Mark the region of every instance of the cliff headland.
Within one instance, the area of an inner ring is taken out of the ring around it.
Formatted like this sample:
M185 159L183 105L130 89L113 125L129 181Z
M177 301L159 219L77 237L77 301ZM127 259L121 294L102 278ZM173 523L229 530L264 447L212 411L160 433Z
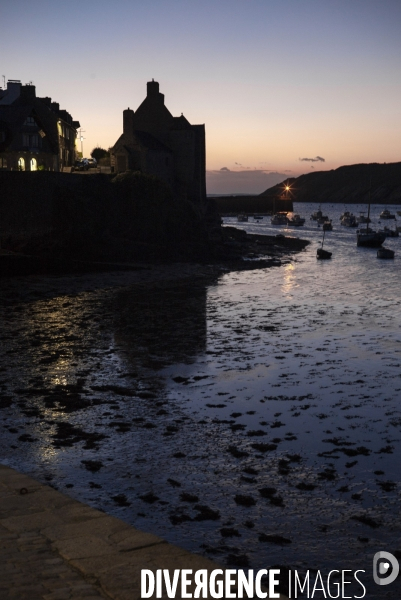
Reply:
M299 202L334 203L354 204L367 202L370 194L371 202L375 204L401 204L401 162L382 164L377 163L342 166L337 169L328 171L318 171L302 175L297 178L289 179L293 194L293 200ZM273 197L282 192L282 184L278 184L262 193L259 197Z

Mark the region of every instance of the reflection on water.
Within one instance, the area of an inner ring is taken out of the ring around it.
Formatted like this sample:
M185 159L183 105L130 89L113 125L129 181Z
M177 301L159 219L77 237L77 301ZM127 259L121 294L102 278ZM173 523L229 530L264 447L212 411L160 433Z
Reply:
M285 273L284 278L284 283L282 287L282 290L284 294L289 295L296 282L294 270L294 265L290 263L284 266Z
M205 351L206 343L206 288L204 284L191 284L179 282L174 284L162 284L154 285L150 288L132 288L121 291L114 300L115 318L113 325L114 333L114 342L119 352L123 352L126 358L134 368L144 368L157 370L169 364L192 361L196 355Z

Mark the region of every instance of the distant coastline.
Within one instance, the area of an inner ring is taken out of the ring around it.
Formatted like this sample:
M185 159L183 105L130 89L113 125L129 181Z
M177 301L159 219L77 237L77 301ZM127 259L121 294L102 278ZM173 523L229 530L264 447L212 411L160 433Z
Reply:
M293 202L337 203L346 204L355 204L368 202L370 192L371 202L375 204L393 205L401 203L401 162L395 163L372 163L341 166L337 169L328 171L315 171L295 178L285 179L291 186L291 193L290 197ZM208 197L221 198L221 202L227 204L229 198L248 198L253 203L258 199L275 198L283 193L283 181L267 189L259 194L247 194L234 192L225 194L208 194ZM249 212L256 212L255 208L249 208ZM241 209L246 210L246 206Z

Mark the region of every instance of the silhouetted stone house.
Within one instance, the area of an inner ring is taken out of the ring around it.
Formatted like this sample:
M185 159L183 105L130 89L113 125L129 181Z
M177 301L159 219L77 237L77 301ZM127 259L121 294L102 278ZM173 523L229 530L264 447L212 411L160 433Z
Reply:
M10 80L7 84L7 90L0 89L0 169L11 170L34 171L40 169L60 171L65 167L71 167L75 160L75 141L79 122L73 120L70 114L65 110L60 110L59 104L47 97L43 98L36 97L35 86L31 85L22 85L20 81Z
M123 111L123 133L110 150L112 167L117 174L128 170L139 171L156 176L168 183L176 195L194 202L203 202L206 197L205 168L205 125L191 125L184 116L173 117L164 104L164 95L159 92L159 83L153 80L147 83L147 95L145 99L135 112L129 108Z

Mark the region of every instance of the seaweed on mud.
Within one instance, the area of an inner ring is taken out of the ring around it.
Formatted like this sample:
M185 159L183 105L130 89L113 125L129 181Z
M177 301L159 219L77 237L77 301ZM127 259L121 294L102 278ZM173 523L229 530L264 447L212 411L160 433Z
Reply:
M159 499L159 497L154 494L152 493L154 492L148 492L147 494L141 495L139 497L141 500L149 504L152 504L158 501Z
M236 494L234 498L235 501L237 505L249 507L252 506L256 504L256 500L251 496L247 495Z
M4 395L0 395L0 409L9 408L12 404L12 396Z
M351 518L351 519L359 522L372 528L377 528L381 526L381 523L372 518L367 515L363 514L359 515L355 515L349 518Z
M172 524L175 525L181 524L181 523L194 520L187 514L185 513L180 513L178 514L173 514L169 515L169 519Z
M172 487L181 487L182 484L179 482L171 478L168 478L167 481Z
M238 568L240 568L244 569L249 567L250 565L249 557L245 554L235 553L229 553L227 557L226 562L228 565L232 565Z
M277 534L265 534L263 533L258 536L258 538L260 542L264 542L271 543L279 545L287 545L292 543L292 540L289 539Z
M29 434L27 433L25 434L23 434L18 437L18 440L24 442L29 442L31 443L37 441L37 438L35 438Z
M252 442L251 447L259 452L265 453L267 452L276 450L277 446L277 444L271 443L253 443Z
M216 511L205 505L196 504L194 508L198 513L194 519L195 521L216 520L220 519L220 512Z
M261 430L251 430L247 432L247 436L250 437L259 437L267 435L267 434L265 431Z
M103 463L101 461L91 460L82 460L81 462L85 467L85 468L91 472L97 472L103 467Z
M237 423L231 424L230 423L230 427L233 432L236 431L241 431L245 429L246 429L246 425Z
M240 450L235 446L229 446L228 448L228 452L234 456L236 458L243 458L248 456L248 453L245 451Z
M321 472L317 474L318 479L323 480L332 481L336 479L337 477L337 473L335 469L331 467L327 467Z
M248 474L251 475L258 475L259 473L260 472L252 467L245 467L244 469L243 467L243 472Z
M197 495L188 493L189 492L182 492L180 495L180 499L183 503L184 502L194 503L199 501L199 497Z
M129 423L121 421L112 421L108 423L109 428L110 427L114 427L117 432L124 433L131 431L131 429L132 425Z
M99 442L109 437L103 434L88 432L67 422L62 421L55 423L57 430L57 432L51 436L54 440L53 444L56 448L65 447L70 447L79 442L84 441L85 443L83 447L85 449L94 449L98 447Z
M114 496L111 496L111 498L114 502L120 506L125 507L127 507L131 505L131 502L128 501L126 495L122 493L119 494Z
M269 498L269 499L277 493L277 488L273 487L263 487L258 490L260 494L263 498Z
M237 529L233 528L230 528L224 527L220 529L220 533L222 537L226 538L231 537L241 537L241 535Z
M302 482L294 486L298 489L302 491L313 491L317 486L314 484Z
M91 388L92 390L100 392L112 392L118 395L125 396L137 396L137 391L127 387L108 384L109 385L92 385Z
M395 482L391 481L378 481L377 484L383 491L390 492L396 489L397 485Z

